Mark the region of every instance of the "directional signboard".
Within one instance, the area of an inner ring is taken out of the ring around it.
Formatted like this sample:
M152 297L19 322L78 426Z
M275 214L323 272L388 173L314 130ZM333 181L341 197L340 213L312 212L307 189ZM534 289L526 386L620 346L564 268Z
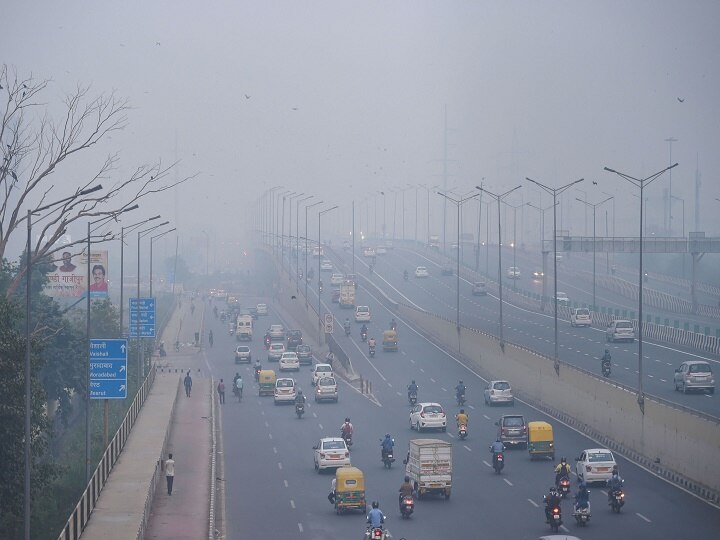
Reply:
M156 309L155 298L130 298L130 314L129 335L131 338L144 337L156 337L155 321L156 319Z
M326 313L324 317L324 321L325 333L332 334L333 332L333 323L334 319L332 314L330 313Z
M90 399L123 399L127 397L127 339L90 339Z

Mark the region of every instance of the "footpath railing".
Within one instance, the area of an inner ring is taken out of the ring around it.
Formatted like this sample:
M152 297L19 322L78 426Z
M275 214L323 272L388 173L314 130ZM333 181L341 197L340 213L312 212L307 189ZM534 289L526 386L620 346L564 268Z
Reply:
M117 431L105 451L77 505L70 516L57 540L77 540L88 521L103 488L108 479L110 474L122 451L143 405L149 394L156 377L156 367L153 365L134 399Z

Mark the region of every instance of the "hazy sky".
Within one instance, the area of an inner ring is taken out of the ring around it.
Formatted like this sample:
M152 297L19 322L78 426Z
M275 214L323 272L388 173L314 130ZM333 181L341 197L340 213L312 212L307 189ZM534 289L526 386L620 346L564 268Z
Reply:
M673 194L686 198L687 230L692 229L696 156L702 172L701 228L719 233L720 187L716 179L720 166L720 62L720 3L713 1L522 1L351 2L281 1L130 1L122 2L5 2L0 25L0 61L17 68L18 74L53 79L45 100L55 105L78 84L91 84L94 92L115 91L131 100L130 126L95 151L61 167L55 177L71 183L113 149L122 152L117 180L138 164L162 159L165 164L180 159L179 175L200 174L178 194L146 202L142 210L174 218L185 240L204 229L218 239L231 236L246 219L263 189L276 184L321 197L328 203L346 205L330 222L346 224L348 201L391 186L441 183L445 110L447 106L449 183L465 193L484 178L490 189L503 190L523 182L523 202L540 200L523 179L526 175L556 186L585 176L587 196L576 191L568 195L600 201L604 190L617 194L618 234L635 233L637 204L625 182L601 170L606 165L636 176L647 175L669 164L667 137L675 137L673 160L681 164L673 173ZM649 187L651 220L662 221L662 193L668 186L667 176ZM681 203L675 202L676 235L681 231ZM528 231L536 218L535 212L525 214ZM406 205L412 209L413 191L406 193Z

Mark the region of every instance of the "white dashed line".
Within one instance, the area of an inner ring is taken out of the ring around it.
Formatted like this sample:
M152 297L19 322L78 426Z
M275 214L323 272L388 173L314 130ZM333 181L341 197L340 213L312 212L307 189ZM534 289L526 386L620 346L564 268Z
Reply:
M513 484L508 480L507 479L503 479L509 486L513 486Z
M447 389L445 387L441 387L441 390L445 392L447 392Z
M488 420L490 420L492 419L488 416L484 414L483 413L483 417Z
M273 447L273 451L276 455L278 453L277 450L277 448L275 447Z
M666 382L668 381L664 379L660 379L660 381L665 383Z
M314 411L312 414L314 418L317 418L317 415Z
M290 503L291 508L295 509L296 507L294 502L291 498Z
M651 523L651 520L646 517L643 515L639 513L636 513L636 515L646 522Z
M268 427L269 427L269 424L266 420L265 422L265 426Z
M431 382L435 383L436 382L434 378L430 378Z
M398 391L395 393L399 396L402 396L402 393Z
M322 424L319 423L318 425L320 429L321 430L323 430L324 429Z
M420 372L424 373L425 372L423 368L420 368Z
M287 489L289 486L288 481L286 480L282 481L284 482L284 485Z
M484 460L481 462L487 466L487 467L491 467L491 464Z
M464 445L464 447L467 451L472 452L472 449L466 445Z
M537 508L538 506L539 508L539 506L536 502L531 499L527 499L533 506Z
M300 533L304 532L303 531L303 528L302 523L298 523L298 528Z
M415 363L415 360L414 359L410 359L411 363Z
M560 530L561 528L564 532L568 533L569 532L569 528L568 530L564 525L560 525Z
M283 467L282 468L282 463L280 462L278 462L278 467L281 471Z
M268 434L269 438L270 439L274 438L273 437L271 433Z

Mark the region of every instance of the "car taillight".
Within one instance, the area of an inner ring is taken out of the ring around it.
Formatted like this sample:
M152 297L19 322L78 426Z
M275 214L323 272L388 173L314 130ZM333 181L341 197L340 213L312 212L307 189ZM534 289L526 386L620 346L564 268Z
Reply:
M494 395L494 392L496 391L492 390L490 391L490 395Z
M382 532L380 529L376 529L373 534L374 537L377 538L381 538L382 536Z
M504 435L506 435L508 430L506 430L508 429L503 427L502 429L501 427L501 433Z
M524 426L522 428L523 433L526 433L527 432L527 428L528 427Z
M347 450L345 453L345 457L349 457L349 453Z
M553 514L558 514L560 511L561 510L557 507L553 508Z
M425 413L423 411L422 413L421 411L420 415L423 419L425 417Z
M590 472L592 471L592 467L590 465L586 465L586 472Z
M320 456L320 457L324 459L326 457L325 453L322 453L321 451Z

